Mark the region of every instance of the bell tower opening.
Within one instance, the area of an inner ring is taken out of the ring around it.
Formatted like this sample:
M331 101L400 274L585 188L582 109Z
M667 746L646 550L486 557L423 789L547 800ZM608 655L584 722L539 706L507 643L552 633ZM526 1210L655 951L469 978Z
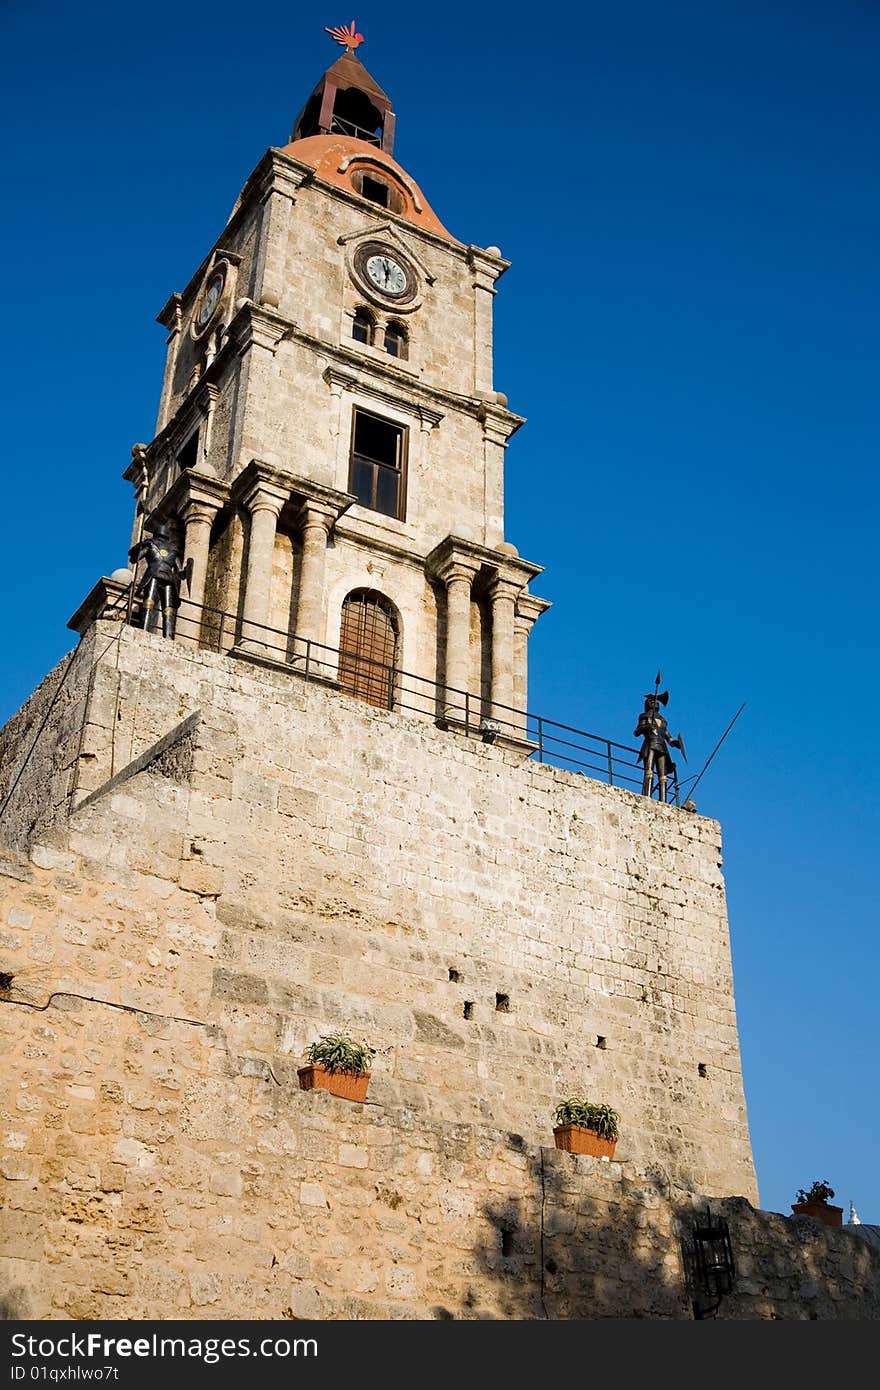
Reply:
M317 135L340 134L358 139L375 146L389 154L393 152L395 119L390 100L352 51L348 50L323 75L295 122L291 139L295 141Z

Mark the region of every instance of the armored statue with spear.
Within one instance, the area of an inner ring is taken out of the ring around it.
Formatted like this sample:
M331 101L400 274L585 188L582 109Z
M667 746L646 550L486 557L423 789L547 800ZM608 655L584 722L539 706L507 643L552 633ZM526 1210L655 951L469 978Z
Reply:
M681 733L674 737L670 736L666 719L660 712L660 705L666 706L669 698L668 691L660 692L661 674L658 670L655 680L655 691L645 696L644 711L640 714L634 735L642 738L642 745L637 758L644 767L642 794L651 797L653 793L655 774L657 782L659 799L665 803L667 796L667 781L671 775L676 802L678 798L678 782L676 765L668 751L672 747L680 749L683 759L687 760L684 742Z

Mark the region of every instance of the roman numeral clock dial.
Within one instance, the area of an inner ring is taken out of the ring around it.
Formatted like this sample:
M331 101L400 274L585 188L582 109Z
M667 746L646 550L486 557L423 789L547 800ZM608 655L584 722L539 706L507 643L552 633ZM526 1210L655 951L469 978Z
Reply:
M395 296L403 293L406 288L406 274L394 259L386 255L373 255L366 260L366 272L373 285L380 290Z
M384 300L399 304L409 301L415 296L417 285L416 274L405 258L381 243L372 242L360 247L354 259L354 270L372 294Z

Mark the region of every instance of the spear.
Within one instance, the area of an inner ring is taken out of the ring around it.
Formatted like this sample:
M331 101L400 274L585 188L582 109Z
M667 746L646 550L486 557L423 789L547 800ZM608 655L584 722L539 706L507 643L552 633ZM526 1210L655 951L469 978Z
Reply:
M740 714L745 707L744 701L719 739L693 784L688 792L688 798L692 798L693 794L698 784L721 745L729 733Z

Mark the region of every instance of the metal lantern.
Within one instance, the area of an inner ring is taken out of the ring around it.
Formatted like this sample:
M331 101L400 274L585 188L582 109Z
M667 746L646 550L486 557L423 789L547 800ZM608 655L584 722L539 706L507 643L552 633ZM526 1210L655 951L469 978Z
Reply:
M701 1318L717 1310L723 1296L731 1292L736 1274L728 1223L723 1217L713 1216L708 1205L705 1214L695 1222L692 1234L692 1270L695 1295L694 1308L696 1317Z

